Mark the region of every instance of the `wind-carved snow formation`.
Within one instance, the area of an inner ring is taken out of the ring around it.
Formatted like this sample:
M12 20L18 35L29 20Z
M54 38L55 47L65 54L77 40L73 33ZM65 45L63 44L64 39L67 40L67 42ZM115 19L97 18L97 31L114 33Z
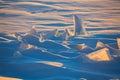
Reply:
M87 33L85 29L85 26L83 24L81 19L76 15L73 16L74 24L74 34L75 36L80 35L86 35Z

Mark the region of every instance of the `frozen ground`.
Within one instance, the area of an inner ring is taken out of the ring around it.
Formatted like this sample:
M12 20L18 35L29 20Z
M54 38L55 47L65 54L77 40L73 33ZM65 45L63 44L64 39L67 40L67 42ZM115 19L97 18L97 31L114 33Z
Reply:
M21 80L19 79L28 80L119 80L120 78L120 25L119 21L120 17L120 11L119 0L105 0L107 1L101 0L68 0L70 1L61 0L57 1L53 0L22 0L0 0L0 80L7 80L8 78L11 80Z

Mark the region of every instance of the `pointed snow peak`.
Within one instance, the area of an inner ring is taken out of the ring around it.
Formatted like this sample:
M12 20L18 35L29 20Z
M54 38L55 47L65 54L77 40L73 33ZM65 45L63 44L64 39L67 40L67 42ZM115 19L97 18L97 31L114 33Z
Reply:
M82 20L76 15L73 16L74 24L74 33L75 37L77 35L86 35L86 31L84 26L83 25Z
M108 61L112 60L112 58L109 52L109 49L107 48L103 48L101 49L86 55L90 60L97 61Z
M118 49L120 49L120 38L117 38Z
M96 48L101 48L105 47L105 44L103 42L99 41L98 41L96 45Z

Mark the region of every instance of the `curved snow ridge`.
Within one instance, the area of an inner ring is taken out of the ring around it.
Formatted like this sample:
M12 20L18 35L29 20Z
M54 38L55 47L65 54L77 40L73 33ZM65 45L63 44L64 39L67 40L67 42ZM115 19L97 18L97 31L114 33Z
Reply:
M21 52L22 54L23 55L28 56L34 58L46 60L50 60L61 59L69 59L69 58L58 54L54 54L50 52L46 51L45 52L42 50L38 48L35 49L31 48L32 49L28 49Z
M9 42L14 41L3 37L0 37L0 42L3 41Z
M57 43L56 42L51 40L46 40L48 41L45 41L41 43L39 43L38 47L42 47L46 49L50 52L56 53L60 51L64 51L69 50L69 48L61 44Z
M41 63L53 66L59 67L63 67L63 63L59 62L55 62L47 61L36 61L36 63Z

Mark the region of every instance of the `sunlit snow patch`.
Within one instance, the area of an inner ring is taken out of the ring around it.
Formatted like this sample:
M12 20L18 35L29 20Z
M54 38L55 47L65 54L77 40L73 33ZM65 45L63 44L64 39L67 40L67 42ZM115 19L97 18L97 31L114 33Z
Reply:
M21 79L16 78L6 77L0 76L0 80L23 80Z
M102 48L104 49L101 49L86 55L90 60L97 61L108 61L112 60L112 58L110 54L108 49L106 48Z
M78 50L82 50L88 47L88 46L83 43L84 44L78 44L73 47Z
M45 61L40 62L42 63L53 66L59 67L63 67L63 64L59 62L55 62ZM38 60L38 62L39 62L39 61Z
M119 48L120 50L120 38L117 38L118 49Z

